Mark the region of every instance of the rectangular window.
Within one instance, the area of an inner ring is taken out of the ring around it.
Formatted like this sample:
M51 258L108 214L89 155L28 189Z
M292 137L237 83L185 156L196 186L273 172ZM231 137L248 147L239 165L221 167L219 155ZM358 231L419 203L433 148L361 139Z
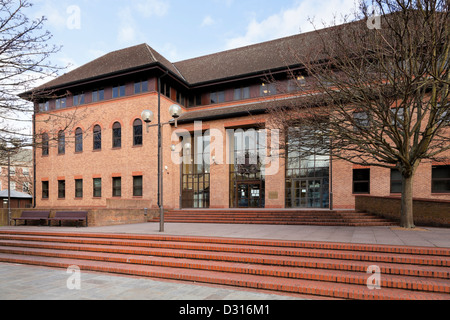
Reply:
M432 193L450 193L450 165L444 165L440 166L433 166L432 169Z
M42 181L42 199L49 199L49 181Z
M102 196L102 179L100 178L94 178L93 181L93 197L96 198L101 198Z
M391 109L392 122L390 123L394 126L396 125L397 127L402 128L403 128L405 117L405 109L402 107L398 108L395 108Z
M85 102L85 96L83 92L82 94L74 95L73 98L73 106L83 105Z
M133 196L137 197L141 197L143 194L143 177L141 176L134 176L133 179Z
M65 189L66 185L65 180L58 180L58 199L65 199L66 194L66 190Z
M113 98L117 98L125 96L125 85L118 85L120 86L113 87Z
M177 103L183 106L185 105L185 100L183 94L181 92L177 91L177 94L176 99Z
M189 96L188 101L188 107L202 106L202 98L201 94L196 94L198 95L193 95Z
M121 177L114 177L113 180L113 197L121 197Z
M356 194L370 194L370 169L354 169L353 172L353 193Z
M401 193L402 191L402 177L401 172L397 169L391 169L391 188L390 193Z
M148 82L147 80L143 80L145 81L136 82L134 86L134 93L136 94L141 93L148 92Z
M76 179L75 182L75 197L78 198L83 198L83 180L81 179Z
M273 95L277 94L277 91L276 84L272 83L268 83L270 84L263 83L260 88L260 95L262 96L266 96Z
M40 103L39 106L39 111L41 112L45 112L50 110L49 103L49 101L48 101L44 103Z
M162 86L161 91L161 93L170 99L171 99L171 89L170 85L169 85L165 83L164 83L160 86Z
M219 91L217 92L211 92L210 95L210 103L213 104L221 103L225 102L225 92L223 91Z
M56 99L55 108L57 109L61 109L66 108L66 98L62 98L60 99Z
M104 99L104 89L99 89L101 90L93 91L92 96L92 102L96 102L103 101Z
M234 100L238 100L249 99L250 97L250 87L245 87L241 88L236 88L234 92Z
M354 124L354 131L358 132L359 131L362 129L368 129L370 126L370 115L366 112L356 112L353 114Z

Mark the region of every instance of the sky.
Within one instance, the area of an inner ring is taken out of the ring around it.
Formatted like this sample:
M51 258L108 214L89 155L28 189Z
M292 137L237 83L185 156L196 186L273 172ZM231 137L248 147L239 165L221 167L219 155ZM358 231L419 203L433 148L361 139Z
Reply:
M355 0L217 0L128 0L28 0L33 6L25 11L29 19L47 18L43 28L54 36L49 44L61 46L61 50L50 57L50 64L65 68L59 74L68 72L110 52L139 44L146 43L172 62L176 62L209 54L306 32L331 24L334 18L339 24L343 15L351 14L356 6ZM24 132L31 132L31 114L17 115L20 120L28 119ZM38 86L53 79L48 78L33 85ZM22 130L24 125L21 120L17 125Z
M142 43L146 43L173 63L178 61L292 35L313 30L313 24L308 20L313 19L317 28L322 27L323 23L330 24L333 17L351 13L355 6L355 0L328 0L324 1L304 0L194 0L190 1L174 0L80 0L29 0L33 5L28 14L30 18L45 16L47 20L45 26L53 35L52 43L63 46L61 51L52 57L52 62L62 66L69 66L66 72L71 70L110 52Z

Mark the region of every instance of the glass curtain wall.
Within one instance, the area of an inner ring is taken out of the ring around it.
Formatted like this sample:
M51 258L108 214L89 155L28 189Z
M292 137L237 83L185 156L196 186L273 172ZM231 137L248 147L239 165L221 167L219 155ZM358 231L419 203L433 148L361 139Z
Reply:
M182 208L209 208L210 204L210 136L205 134L200 136L191 136L190 141L183 141L183 158L181 184L182 191L181 204Z
M264 164L266 149L266 135L264 130L248 129L234 130L232 139L229 139L231 144L230 149L231 154L230 157L233 161L230 167L230 208L265 208L265 168Z
M325 155L319 155L316 151L317 147L314 147L315 143L301 143L302 136L301 132L306 132L302 139L315 139L312 135L313 130L308 130L290 129L288 135L286 167L286 197L285 202L286 208L329 208L330 204L329 195L330 171L330 157Z

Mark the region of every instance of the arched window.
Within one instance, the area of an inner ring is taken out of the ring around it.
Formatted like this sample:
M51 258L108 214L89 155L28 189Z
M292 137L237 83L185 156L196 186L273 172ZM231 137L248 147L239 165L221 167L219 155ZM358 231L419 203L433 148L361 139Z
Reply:
M95 125L93 131L93 149L96 150L101 150L102 146L102 130L100 126L99 125Z
M119 122L115 122L113 126L113 148L121 148L121 125Z
M63 155L61 154L65 154L65 133L62 129L58 134L58 154Z
M47 133L43 133L45 134L42 134L42 156L48 156L49 154L49 137Z
M135 146L139 146L143 145L143 129L142 120L138 119L136 119L133 124L133 145Z
M81 128L77 128L75 132L75 152L83 152L83 132Z

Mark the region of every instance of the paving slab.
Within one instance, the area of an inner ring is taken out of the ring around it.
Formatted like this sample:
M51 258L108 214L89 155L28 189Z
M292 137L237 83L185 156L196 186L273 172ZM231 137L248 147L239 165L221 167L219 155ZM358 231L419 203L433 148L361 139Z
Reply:
M0 300L192 300L196 301L207 300L305 300L296 296L260 293L255 291L237 290L215 286L196 285L192 284L167 281L156 281L151 279L85 272L81 273L81 288L77 290L69 290L66 283L70 276L65 270L23 265L0 263L0 273L3 277L0 282Z

